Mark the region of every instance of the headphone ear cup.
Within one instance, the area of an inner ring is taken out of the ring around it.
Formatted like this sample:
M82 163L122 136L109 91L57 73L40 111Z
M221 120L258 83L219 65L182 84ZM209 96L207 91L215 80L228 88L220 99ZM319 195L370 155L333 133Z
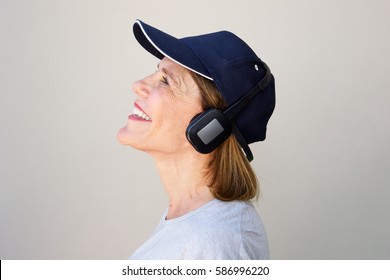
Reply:
M208 111L203 111L205 112L201 112L195 115L191 120L188 126L188 127L192 126L190 125L197 121L198 117L202 117L200 116L206 112ZM187 129L188 131L188 128Z
M192 145L198 152L206 154L211 152L221 144L228 138L232 131L232 127L229 121L225 116L221 110L215 109L210 109L208 110L196 115L191 121L186 130L186 136L188 140Z
M193 147L197 150L196 144L198 141L199 140L197 136L196 137L197 130L198 132L200 130L199 126L199 122L203 123L204 122L203 117L206 115L209 110L206 110L195 115L191 120L188 126L187 125L186 134L187 140L191 143Z

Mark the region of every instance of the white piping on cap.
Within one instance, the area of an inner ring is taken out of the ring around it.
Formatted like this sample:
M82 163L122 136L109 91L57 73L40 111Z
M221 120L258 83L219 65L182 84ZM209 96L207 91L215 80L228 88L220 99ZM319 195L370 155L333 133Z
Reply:
M149 37L145 31L140 21L139 20L135 20L135 21L140 27L144 35L147 39L153 46L155 48L166 57L167 57L176 63L191 71L196 73L210 80L214 80L212 78L205 75L183 64L174 59L162 51Z

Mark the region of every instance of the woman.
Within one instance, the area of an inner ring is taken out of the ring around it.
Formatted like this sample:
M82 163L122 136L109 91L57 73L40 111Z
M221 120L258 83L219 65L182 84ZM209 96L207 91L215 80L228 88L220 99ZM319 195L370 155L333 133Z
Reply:
M249 162L253 158L247 144L265 139L266 125L273 111L275 102L274 79L268 68L244 42L232 33L225 31L178 39L138 20L133 25L134 35L141 45L160 60L156 71L149 76L134 83L132 89L136 95L133 112L126 125L119 131L117 136L120 143L146 152L154 158L163 185L169 197L169 206L154 233L130 258L136 259L269 259L267 238L263 225L250 200L256 197L258 192L258 182Z

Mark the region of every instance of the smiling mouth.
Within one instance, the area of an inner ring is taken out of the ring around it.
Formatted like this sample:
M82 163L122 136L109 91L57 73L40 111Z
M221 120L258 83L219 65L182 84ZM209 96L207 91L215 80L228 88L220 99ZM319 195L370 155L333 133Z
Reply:
M148 121L152 121L150 117L144 112L140 109L135 106L133 110L133 114L130 116L134 118L143 120Z

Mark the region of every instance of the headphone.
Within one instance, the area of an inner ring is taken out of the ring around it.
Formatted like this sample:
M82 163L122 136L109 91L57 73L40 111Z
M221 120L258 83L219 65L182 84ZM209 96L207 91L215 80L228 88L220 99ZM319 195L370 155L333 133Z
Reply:
M223 111L215 108L209 109L194 116L194 117L190 122L186 130L186 136L188 140L197 151L203 154L206 154L211 152L224 142L230 135L233 132L246 154L249 161L253 160L253 156L243 136L236 126L235 119L238 115L258 93L266 89L272 78L270 70L266 64L262 62L265 71L265 75L261 81L250 91L235 102Z

